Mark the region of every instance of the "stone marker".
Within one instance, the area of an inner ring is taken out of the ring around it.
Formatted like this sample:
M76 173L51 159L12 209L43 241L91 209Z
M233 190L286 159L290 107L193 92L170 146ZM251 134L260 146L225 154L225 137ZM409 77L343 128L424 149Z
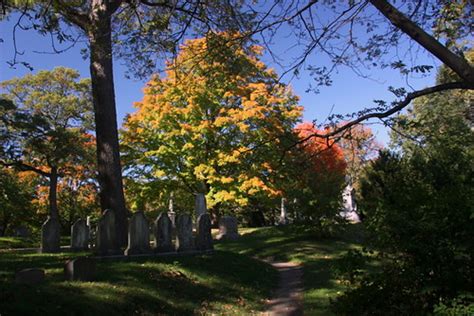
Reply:
M206 198L204 193L196 193L195 196L195 210L196 218L197 218L202 214L203 214L207 213Z
M44 280L45 276L45 273L43 269L35 268L31 268L29 269L25 269L20 271L15 274L15 283L24 284L36 284L40 283Z
M194 245L194 241L192 231L192 220L190 216L186 214L179 214L176 219L176 232L177 236L176 241L176 247L177 251L186 251L195 249Z
M173 192L171 192L169 201L168 216L171 221L173 229L175 226L176 213L174 210L174 196Z
M86 250L88 249L89 237L89 233L90 231L88 226L87 225L85 220L81 219L79 219L72 225L71 230L71 250L76 251Z
M171 252L175 250L172 241L172 229L173 229L171 220L165 212L159 214L159 215L155 221L153 227L153 232L155 247L155 252Z
M210 215L207 213L203 214L201 214L198 218L197 223L197 227L196 248L199 250L212 250L213 248L213 243L211 231L211 222Z
M117 242L116 235L115 215L113 211L107 208L103 213L101 217L98 222L97 229L97 233L96 252L100 255L104 256L109 255L115 255L120 254L120 250Z
M41 253L54 253L60 251L60 225L58 220L50 217L49 216L42 226L41 237Z
M278 224L281 225L286 225L289 223L287 215L286 204L286 198L282 197L281 200L281 211L279 220Z
M222 216L220 220L219 221L219 233L217 237L215 238L218 240L235 240L239 238L238 229L238 225L237 220L235 217L231 216Z
M23 225L15 228L14 232L14 236L18 237L22 237L25 238L30 236L31 234L29 228ZM1 228L0 230L1 232Z
M70 280L71 281L75 280L86 281L94 281L96 274L96 264L95 260L91 258L82 257L74 259L67 261L64 267L64 271L66 280Z
M127 255L143 254L150 253L150 235L149 224L147 219L143 211L138 211L132 215L132 217L129 222L128 233L128 246L124 254Z

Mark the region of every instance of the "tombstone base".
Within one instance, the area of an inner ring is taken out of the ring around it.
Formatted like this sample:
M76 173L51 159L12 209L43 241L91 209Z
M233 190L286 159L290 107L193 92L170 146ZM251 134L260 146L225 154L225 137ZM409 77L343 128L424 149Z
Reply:
M124 255L128 256L132 255L147 254L151 254L152 252L150 248L146 249L132 248L128 248L124 251Z
M94 259L88 258L78 258L76 259L70 260L66 262L64 269L66 279L71 281L75 280L88 281L94 281L96 274L96 263Z

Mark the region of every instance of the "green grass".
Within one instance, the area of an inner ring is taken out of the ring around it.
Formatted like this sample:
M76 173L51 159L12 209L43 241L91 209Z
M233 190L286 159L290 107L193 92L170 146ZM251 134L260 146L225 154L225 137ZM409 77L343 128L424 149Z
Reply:
M40 248L40 236L32 236L30 237L0 237L0 250L6 249L29 248ZM65 246L70 244L70 236L61 236L61 245Z
M332 315L329 309L330 300L335 298L346 289L345 285L337 280L333 272L334 267L338 265L342 257L349 249L361 249L361 225L350 225L344 234L339 237L330 239L318 237L314 230L307 227L289 226L254 229L247 229L241 230L243 235L240 240L233 242L224 242L218 245L217 248L268 260L297 262L303 264L304 274L304 315ZM371 264L376 265L376 261Z
M268 298L277 279L275 271L268 265L245 256L223 251L216 251L213 255L150 258L131 261L117 261L105 260L98 263L98 276L96 282L71 282L63 280L63 263L69 258L79 256L73 253L51 254L24 254L2 253L0 261L0 315L42 314L55 315L129 315L133 314L144 315L247 315L256 314L264 308L263 302ZM32 267L40 267L46 269L47 280L42 284L35 286L18 285L13 283L14 271Z
M266 301L271 295L277 284L277 274L271 267L255 258L277 261L290 261L302 263L304 268L304 315L331 315L328 299L337 297L347 287L336 279L333 271L347 250L361 248L361 227L352 224L345 233L338 238L320 238L314 232L314 228L289 225L289 226L240 230L243 235L238 241L216 243L216 253L209 255L144 258L132 261L118 261L106 260L98 262L98 276L96 282L74 282L64 281L63 266L67 259L88 254L82 253L41 254L22 254L4 250L0 254L0 315L40 314L57 315L67 314L78 315L116 314L121 315L255 315L264 310ZM44 283L36 286L17 285L13 282L15 270L36 267L46 269L47 277ZM13 245L16 238L4 242Z

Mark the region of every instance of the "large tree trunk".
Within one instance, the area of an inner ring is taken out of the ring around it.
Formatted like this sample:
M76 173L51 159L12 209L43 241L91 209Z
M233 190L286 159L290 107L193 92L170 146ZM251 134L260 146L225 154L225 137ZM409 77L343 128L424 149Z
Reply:
M57 203L57 191L58 175L58 171L56 167L51 167L51 170L49 178L49 197L48 195L49 201L50 215L51 219L53 219L57 221L59 221L59 215Z
M90 18L92 24L89 30L90 50L90 66L95 117L97 145L98 173L98 179L100 187L100 202L103 210L110 209L114 211L117 225L117 238L120 246L127 246L127 212L125 207L119 151L113 74L111 28L111 19L105 4L94 8Z

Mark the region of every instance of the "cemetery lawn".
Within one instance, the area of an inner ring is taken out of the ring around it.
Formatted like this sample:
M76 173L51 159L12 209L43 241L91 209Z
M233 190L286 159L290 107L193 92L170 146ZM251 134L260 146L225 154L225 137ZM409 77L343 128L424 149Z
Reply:
M26 248L36 248L40 247L40 239L39 235L35 235L30 237L0 237L0 251L5 249ZM65 246L70 244L70 236L61 236L61 246Z
M7 315L129 315L133 314L140 315L248 315L257 314L265 308L265 300L268 299L277 280L276 272L268 265L246 256L224 251L217 251L211 255L172 257L159 257L129 261L119 261L105 260L98 262L98 274L96 282L75 282L63 281L63 264L67 259L88 254L86 253L31 254L4 252L0 253L0 315ZM20 285L13 282L15 271L32 267L42 268L46 270L46 280L40 285Z
M269 265L257 259L276 261L289 261L302 263L304 272L304 315L332 315L329 308L330 301L347 288L335 278L333 271L347 250L361 248L361 225L350 225L345 233L336 238L323 238L314 234L314 229L301 226L289 225L282 227L240 229L242 236L238 241L217 242L215 254L206 255L143 258L132 261L120 261L104 260L98 262L98 274L96 282L64 282L63 265L67 259L91 254L87 253L34 254L0 250L0 315L42 314L55 315L69 314L86 315L108 314L127 315L256 315L265 310L265 301L270 298L278 283L278 275ZM15 271L34 267L46 269L46 280L42 284L33 286L19 285L13 282ZM377 262L372 262L376 269Z
M347 227L346 231L336 238L323 238L314 234L314 228L293 225L252 229L242 229L238 231L243 234L240 240L233 242L226 242L218 244L216 248L266 260L278 262L296 262L303 264L304 302L304 315L333 315L330 310L330 299L334 299L346 289L345 285L337 280L334 274L334 268L340 264L342 256L350 249L362 249L361 243L363 234L361 224L352 224ZM377 269L378 262L374 260L366 268L370 271Z

